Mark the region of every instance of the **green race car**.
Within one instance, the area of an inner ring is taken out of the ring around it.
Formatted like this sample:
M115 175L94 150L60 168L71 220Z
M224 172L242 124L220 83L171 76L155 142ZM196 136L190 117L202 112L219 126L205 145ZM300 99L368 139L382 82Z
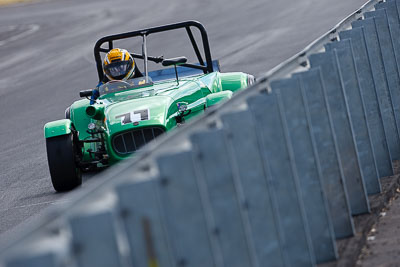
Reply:
M97 91L98 97L93 101L93 90L80 91L80 96L85 99L76 101L66 110L65 119L49 122L44 127L44 135L46 139L47 154L52 183L56 191L64 191L73 189L82 183L82 171L99 169L113 164L127 157L158 136L178 126L192 117L202 113L205 109L231 97L234 92L244 89L254 82L254 76L240 72L220 73L218 61L212 61L207 34L204 28L199 22L189 21L180 23L145 29L101 38L95 45L94 52L99 79L104 82L101 53L106 53L112 49L115 41L137 37L142 40L142 54L130 53L133 58L142 59L144 67L143 77L136 78L125 81L110 81L100 86ZM174 58L153 57L147 54L147 39L149 35L178 29L185 30L192 45L197 63L187 63L187 58L182 56ZM196 41L192 30L197 28L202 40L205 62ZM147 71L149 62L163 65L159 70Z

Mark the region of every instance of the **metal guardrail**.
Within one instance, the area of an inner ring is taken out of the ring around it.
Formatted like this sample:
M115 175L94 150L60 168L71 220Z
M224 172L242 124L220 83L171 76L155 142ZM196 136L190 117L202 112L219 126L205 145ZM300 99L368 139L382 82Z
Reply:
M380 178L393 174L392 160L400 159L399 129L400 125L400 37L400 0L383 2L370 1L300 53L270 71L252 87L178 130L164 136L152 143L134 157L102 173L95 184L89 188L73 193L72 202L66 204L63 210L53 210L14 241L4 245L0 257L3 267L28 266L272 266L310 266L337 259L336 240L354 235L355 230L352 216L370 212L368 196L381 192Z

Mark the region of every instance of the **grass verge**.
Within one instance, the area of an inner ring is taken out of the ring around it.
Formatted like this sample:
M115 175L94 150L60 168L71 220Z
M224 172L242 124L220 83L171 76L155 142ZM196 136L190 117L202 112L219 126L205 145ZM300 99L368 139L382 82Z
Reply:
M0 0L0 7L1 7L14 4L24 3L28 3L34 1L32 0Z

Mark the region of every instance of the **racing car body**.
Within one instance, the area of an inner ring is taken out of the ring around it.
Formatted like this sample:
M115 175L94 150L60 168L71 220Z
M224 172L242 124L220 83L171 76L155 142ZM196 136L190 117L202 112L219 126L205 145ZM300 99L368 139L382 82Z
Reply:
M218 61L212 61L205 29L200 23L192 21L146 29L102 38L97 42L94 50L99 79L103 80L104 76L101 65L101 53L105 53L111 50L113 46L113 41L133 37L143 37L142 54L131 54L135 58L144 59L145 77L131 79L127 81L111 81L102 85L98 89L100 95L92 105L88 97L92 94L91 90L81 91L80 96L85 98L74 102L66 111L66 118L47 123L44 128L50 173L53 185L56 191L63 191L72 189L82 183L81 172L87 170L101 168L115 163L127 157L158 136L178 126L193 117L203 112L207 108L232 97L234 92L244 89L254 81L254 76L239 72L220 73ZM180 28L186 29L198 60L197 64L188 64L185 57L167 59L147 55L146 42L147 35L172 30ZM201 34L206 61L204 62L191 30L192 26L198 28ZM161 64L165 67L148 73L147 67L148 60ZM108 44L108 48L102 48L103 44Z

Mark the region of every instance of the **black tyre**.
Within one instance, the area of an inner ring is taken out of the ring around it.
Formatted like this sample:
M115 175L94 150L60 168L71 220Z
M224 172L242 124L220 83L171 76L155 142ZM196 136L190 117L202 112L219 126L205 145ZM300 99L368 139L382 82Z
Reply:
M78 167L76 163L77 153L77 147L74 143L74 138L73 134L64 135L48 138L46 140L48 162L51 178L52 183L55 190L59 192L71 190L76 187L82 184L82 176L81 171Z

